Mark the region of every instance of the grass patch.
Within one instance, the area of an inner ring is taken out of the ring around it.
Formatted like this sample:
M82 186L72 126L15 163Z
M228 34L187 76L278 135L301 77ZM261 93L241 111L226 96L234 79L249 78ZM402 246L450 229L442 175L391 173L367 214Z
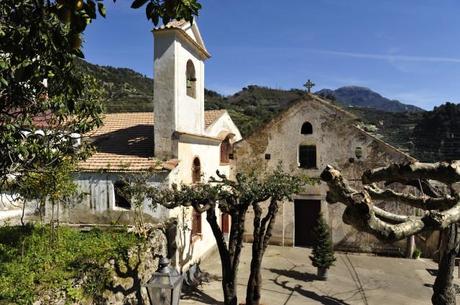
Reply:
M57 228L57 238L51 243L51 231L49 226L31 226L21 227L5 226L0 228L0 304L31 304L37 296L45 291L54 290L65 291L70 301L99 298L110 280L109 270L103 267L111 258L118 259L132 247L139 243L140 239L136 236L127 232L94 230L87 232L81 232L75 229L64 227ZM80 285L75 285L76 279L83 279Z

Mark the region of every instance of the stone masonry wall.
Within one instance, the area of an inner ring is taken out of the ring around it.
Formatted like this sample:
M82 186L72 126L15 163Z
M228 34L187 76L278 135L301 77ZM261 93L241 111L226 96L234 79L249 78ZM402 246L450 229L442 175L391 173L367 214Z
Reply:
M349 180L355 188L361 189L362 185L360 181L362 173L367 169L385 166L391 163L409 162L414 159L356 127L356 118L333 105L308 95L305 100L297 103L265 127L243 141L236 144L235 151L235 158L233 165L237 171L254 170L270 170L281 164L283 170L289 173L306 175L312 178L318 178L325 167L329 164L341 170L345 178ZM344 207L341 203L330 205L326 202L327 187L323 182L306 188L292 199L320 200L321 204L321 211L330 226L334 243L337 248L349 249L357 251L376 252L383 252L404 251L406 242L402 241L393 245L383 244L368 234L358 232L350 226L343 223L342 218ZM288 246L294 245L295 235L295 220L303 219L295 214L293 202L286 202L281 209L274 229L272 242ZM315 145L317 150L317 167L313 169L307 169L299 168L298 157L298 145ZM417 246L429 255L437 249L437 238L430 236L426 236L417 239ZM394 203L385 203L384 207L393 212L413 215L417 212L403 204ZM304 122L311 122L314 132L310 135L301 134L301 128ZM252 210L246 222L247 231L246 240L251 240L252 226ZM361 150L361 155L357 154L357 150Z

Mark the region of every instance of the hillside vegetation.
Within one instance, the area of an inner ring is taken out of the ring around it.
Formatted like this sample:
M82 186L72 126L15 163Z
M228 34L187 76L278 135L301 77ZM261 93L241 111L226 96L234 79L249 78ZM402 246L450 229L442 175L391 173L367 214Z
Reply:
M305 91L293 89L288 91L256 86L249 86L244 88L240 92L228 97L224 97L212 91L206 91L205 104L205 109L227 109L230 115L242 133L243 137L249 135L256 129L272 119L279 113L304 95Z
M408 153L412 154L414 149L413 136L413 131L423 117L424 112L391 112L373 109L371 108L365 108L354 107L347 110L357 115L366 125L376 126L375 135L388 143L389 143Z
M423 161L452 160L456 160L460 159L460 104L446 103L434 108L433 111L426 112L423 117L414 129L413 137L414 143L413 154L418 158Z
M110 113L117 112L135 112L152 111L153 107L153 79L127 68L116 68L109 66L103 66L92 64L79 59L77 65L82 72L90 74L100 81L107 93L106 111Z

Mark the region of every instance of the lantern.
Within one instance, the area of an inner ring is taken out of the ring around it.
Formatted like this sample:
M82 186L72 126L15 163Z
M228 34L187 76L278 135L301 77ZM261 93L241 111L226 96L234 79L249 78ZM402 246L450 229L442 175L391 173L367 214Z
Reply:
M150 305L178 305L179 303L180 296L183 278L176 269L169 266L170 262L167 258L162 257L160 260L158 269L149 281L146 286L150 300Z

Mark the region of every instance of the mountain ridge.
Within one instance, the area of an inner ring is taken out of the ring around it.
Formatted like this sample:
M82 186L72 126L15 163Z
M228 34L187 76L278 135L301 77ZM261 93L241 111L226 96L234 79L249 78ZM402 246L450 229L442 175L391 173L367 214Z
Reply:
M360 86L345 86L335 89L323 89L316 92L317 95L333 100L335 100L347 107L359 107L370 108L390 112L423 112L423 109L413 105L403 103L398 100L387 98L369 88Z

